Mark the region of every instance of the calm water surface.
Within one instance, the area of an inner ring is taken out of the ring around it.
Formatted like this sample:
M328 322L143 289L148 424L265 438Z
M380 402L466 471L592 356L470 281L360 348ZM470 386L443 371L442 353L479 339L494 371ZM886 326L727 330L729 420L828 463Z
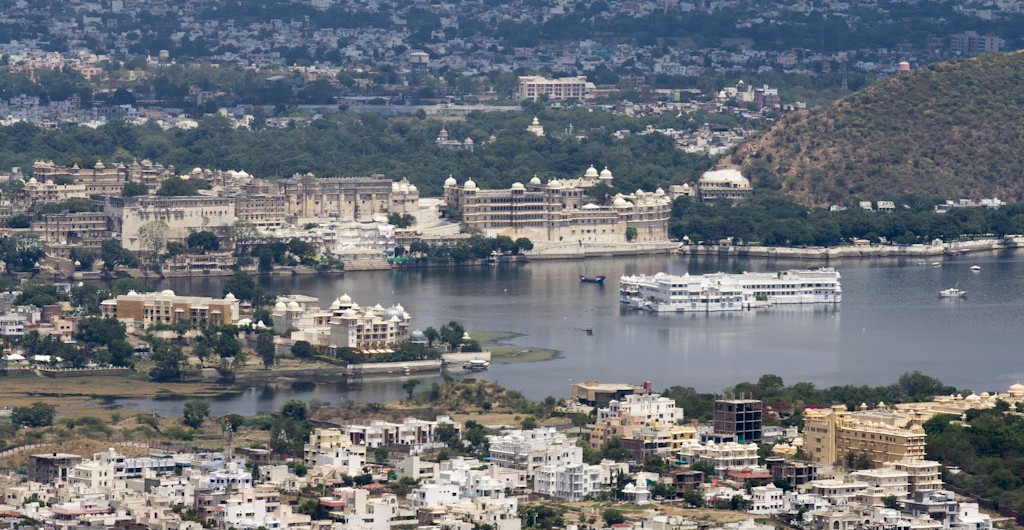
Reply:
M903 371L920 370L955 386L982 390L1003 389L1024 376L1021 360L1024 335L1024 251L944 260L942 268L917 265L917 260L844 261L832 264L841 271L844 299L839 307L797 307L735 313L653 315L620 309L617 278L622 274L667 272L696 274L734 270L771 271L809 266L799 262L666 256L545 262L477 269L434 269L347 273L343 276L273 278L265 281L275 291L319 296L322 306L346 292L360 305L400 303L413 315L413 326L421 329L457 319L471 331L512 331L523 335L509 341L513 346L551 348L561 352L561 358L546 362L497 365L477 376L493 380L533 398L567 395L570 382L591 379L625 382L653 381L656 389L678 384L713 392L768 372L781 375L787 382L808 381L818 384L891 384ZM384 401L402 396L401 380L349 386L342 384L263 386L213 402L213 414L251 414L275 410L287 399L317 399L334 404L344 401ZM220 293L223 279L170 279L160 286L184 294ZM121 405L151 409L163 414L180 414L180 400L122 400ZM966 300L939 300L937 291L956 285L969 292ZM577 275L607 275L607 285L580 284ZM977 273L968 270L975 263L983 268Z

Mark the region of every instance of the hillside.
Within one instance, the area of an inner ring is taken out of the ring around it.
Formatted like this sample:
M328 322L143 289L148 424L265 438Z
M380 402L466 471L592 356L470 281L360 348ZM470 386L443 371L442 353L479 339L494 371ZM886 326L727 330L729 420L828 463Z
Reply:
M1008 201L1024 198L1024 53L1018 52L932 65L914 72L881 81L824 109L790 114L758 139L740 148L734 159L748 168L754 185L776 187L792 194L804 203L820 205L854 199L875 200L895 195L911 194L958 198L998 197Z

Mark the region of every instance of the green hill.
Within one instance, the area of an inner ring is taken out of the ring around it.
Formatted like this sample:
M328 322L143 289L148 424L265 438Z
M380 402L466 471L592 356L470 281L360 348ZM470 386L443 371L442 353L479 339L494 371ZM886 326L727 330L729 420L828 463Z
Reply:
M754 185L779 188L810 204L845 202L854 199L875 200L889 196L910 194L957 198L997 197L1009 201L1024 198L1024 53L1018 52L937 64L882 81L822 109L789 114L762 136L741 148L734 158L747 167Z

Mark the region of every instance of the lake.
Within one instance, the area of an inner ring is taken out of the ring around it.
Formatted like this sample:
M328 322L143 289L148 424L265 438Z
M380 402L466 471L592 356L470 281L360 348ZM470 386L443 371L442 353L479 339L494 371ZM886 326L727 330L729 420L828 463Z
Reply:
M1024 251L946 258L940 268L918 265L916 260L848 260L830 263L842 272L843 302L838 306L792 307L718 314L647 314L619 308L617 278L624 274L665 272L698 274L721 271L773 271L823 265L780 260L663 256L537 262L481 268L450 269L446 268L344 273L339 276L280 277L261 279L272 291L318 296L323 307L345 292L361 305L401 303L412 316L414 328L439 327L452 319L461 322L471 331L507 331L522 334L508 341L512 346L550 348L562 353L556 360L534 363L498 364L474 377L490 379L533 398L568 395L571 382L591 379L638 383L650 379L657 389L679 384L711 392L773 372L789 383L807 381L817 384L890 384L906 371L919 370L962 388L1002 391L1024 375L1020 359L1024 335ZM253 414L277 409L287 399L318 399L335 405L343 401L385 401L402 397L401 381L365 382L358 386L336 384L261 385L213 402L213 414ZM169 279L159 285L181 294L220 294L224 278ZM121 400L118 404L155 410L162 414L180 414L180 400ZM941 300L937 291L956 285L969 292L965 300ZM579 283L578 275L607 275L606 286ZM981 265L981 272L971 272L970 265Z

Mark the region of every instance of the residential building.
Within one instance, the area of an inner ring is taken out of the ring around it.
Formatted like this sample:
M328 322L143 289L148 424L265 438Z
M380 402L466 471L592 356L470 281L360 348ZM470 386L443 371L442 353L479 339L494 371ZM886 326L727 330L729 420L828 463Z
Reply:
M218 325L235 323L239 318L239 301L230 293L222 299L198 296L178 296L171 290L141 294L134 291L101 302L101 315L106 318L115 318L126 323L129 329L141 330L157 324L168 325L184 323L194 326Z
M537 101L542 98L553 100L584 100L593 97L594 84L587 81L587 76L580 76L551 79L539 76L520 76L518 88L516 94L516 99Z
M798 461L789 461L782 458L770 457L765 459L765 464L774 479L787 481L794 488L817 479L817 465L813 463Z
M962 33L956 34L950 36L950 51L956 55L970 56L991 53L998 53L1005 48L1005 41L1001 38L991 33L981 35L974 31L969 30Z
M28 472L28 480L40 483L47 484L67 481L69 471L83 461L83 457L79 455L54 452L56 453L34 454L29 457Z
M748 399L724 399L714 401L713 424L713 429L716 434L725 434L734 435L737 443L762 443L762 414L763 404L760 400Z
M918 491L935 490L940 489L944 486L941 477L941 464L935 461L916 459L904 459L896 461L886 462L884 468L892 469L906 473L908 481L908 493L913 494Z
M739 444L734 442L716 443L712 442L701 443L694 440L685 444L679 452L680 459L691 465L698 462L710 462L715 468L716 472L723 474L727 471L733 469L754 468L758 466L758 446L754 444Z
M508 430L499 435L488 435L491 462L501 467L523 472L528 483L533 483L538 469L542 466L555 466L572 465L582 462L582 449L565 435L550 427L528 430ZM553 480L552 475L553 471L548 471L549 480Z
M43 214L40 220L32 222L31 228L34 233L38 234L47 247L47 253L68 257L71 248L89 248L98 249L104 240L112 239L115 235L110 229L108 216L101 212L78 212L76 213L52 214Z

